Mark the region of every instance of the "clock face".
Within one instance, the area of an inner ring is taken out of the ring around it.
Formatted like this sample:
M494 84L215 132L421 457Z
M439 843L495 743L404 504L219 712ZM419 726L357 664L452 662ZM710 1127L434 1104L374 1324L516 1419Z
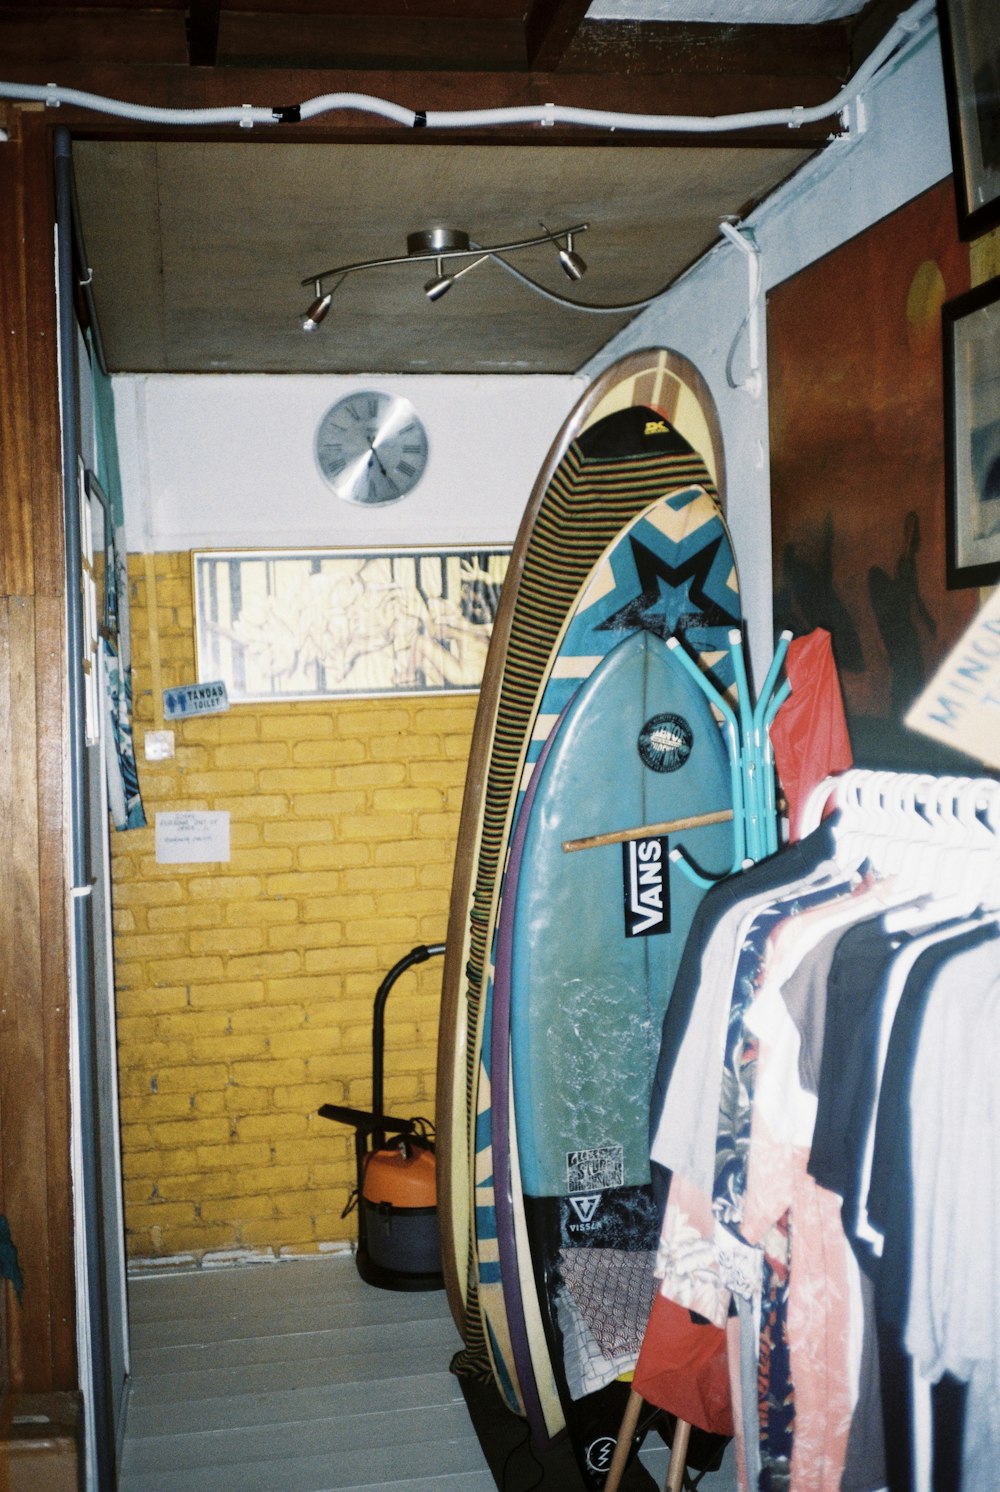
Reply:
M339 400L323 416L316 434L316 458L321 474L338 496L347 501L368 505L381 505L397 501L415 487L426 467L428 455L427 432L409 401L401 396L373 391L357 391Z

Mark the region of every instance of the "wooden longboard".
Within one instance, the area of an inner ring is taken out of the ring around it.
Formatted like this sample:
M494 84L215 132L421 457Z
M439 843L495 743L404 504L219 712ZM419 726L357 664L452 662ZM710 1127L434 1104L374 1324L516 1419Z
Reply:
M540 471L518 534L504 586L480 694L463 803L453 877L442 988L437 1077L438 1196L443 1268L450 1306L457 1325L474 1352L480 1323L474 1318L466 1329L467 1272L471 1223L469 1117L474 1083L468 1055L470 983L475 1007L481 964L481 908L497 870L499 851L487 799L510 790L493 756L498 722L505 713L504 728L517 734L518 714L503 698L506 660L512 632L517 633L522 589L530 594L535 611L545 611L543 645L558 630L567 606L564 589L548 597L538 583L535 548L546 539L550 486L572 442L589 425L615 410L642 403L666 416L706 459L710 486L723 486L722 437L708 388L690 361L672 352L656 350L631 354L596 380L566 422ZM588 566L597 559L623 516L617 511L574 544L572 556L561 556L569 583L585 581Z

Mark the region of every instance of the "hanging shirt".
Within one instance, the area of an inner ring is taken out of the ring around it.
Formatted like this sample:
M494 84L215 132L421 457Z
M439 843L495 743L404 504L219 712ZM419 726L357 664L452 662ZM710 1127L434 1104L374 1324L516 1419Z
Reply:
M780 708L770 729L778 777L788 805L790 841L795 842L801 834L801 813L813 788L829 775L851 768L853 759L830 634L819 627L803 637L791 640L785 659L785 672L792 692Z

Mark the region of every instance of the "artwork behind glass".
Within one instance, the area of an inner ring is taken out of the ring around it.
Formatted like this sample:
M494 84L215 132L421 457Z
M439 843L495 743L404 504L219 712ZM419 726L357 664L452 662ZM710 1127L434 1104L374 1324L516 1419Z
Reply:
M199 679L224 679L232 702L475 691L479 686L510 549L497 547L468 547L431 550L198 551L192 554Z

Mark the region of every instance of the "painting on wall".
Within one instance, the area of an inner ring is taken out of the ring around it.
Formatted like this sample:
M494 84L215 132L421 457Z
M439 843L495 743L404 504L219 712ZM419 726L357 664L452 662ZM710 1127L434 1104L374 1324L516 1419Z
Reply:
M231 703L427 693L475 692L479 686L510 551L509 546L447 549L254 551L194 551L192 557L199 680L224 680Z
M1000 222L1000 12L994 0L944 0L939 7L956 192L959 206L961 235L969 241Z
M948 578L951 587L993 584L1000 578L1000 276L947 304L943 310L945 349L946 408L946 447Z
M862 765L891 767L956 765L956 757L930 759L938 749L905 729L902 717L976 611L976 592L947 589L942 306L970 286L969 249L959 240L952 183L944 181L772 291L767 302L775 624L800 634L820 626L831 632L856 760Z

